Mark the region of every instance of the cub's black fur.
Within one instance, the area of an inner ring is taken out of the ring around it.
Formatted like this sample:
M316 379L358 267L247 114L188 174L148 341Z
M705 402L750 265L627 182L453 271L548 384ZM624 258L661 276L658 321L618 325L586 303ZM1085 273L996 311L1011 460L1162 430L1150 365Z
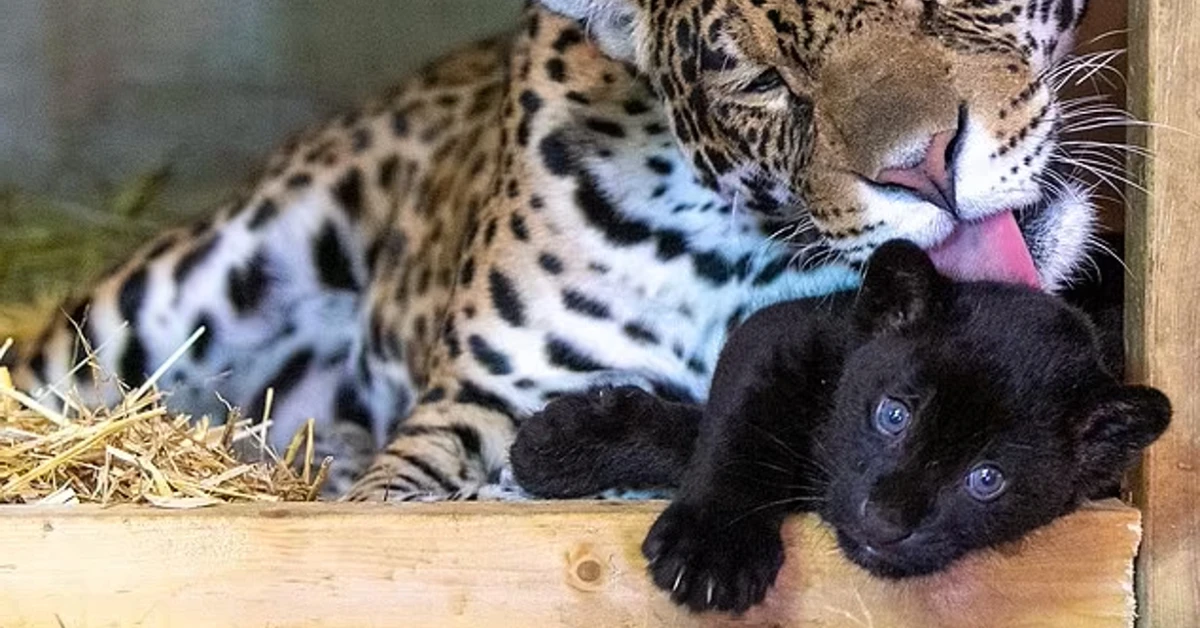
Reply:
M954 284L937 274L926 255L911 244L896 242L881 247L871 259L861 291L826 299L783 303L760 311L734 332L722 354L706 407L664 402L638 389L622 388L560 398L523 425L510 454L516 478L532 494L572 498L615 487L680 486L674 501L655 523L643 545L655 583L691 609L742 612L762 599L784 560L779 528L788 512L816 511L835 529L840 547L850 559L877 576L896 578L936 572L969 551L1013 540L1076 508L1081 501L1112 488L1141 451L1168 427L1170 402L1156 389L1123 385L1104 366L1094 329L1080 312L1060 300L1020 286L986 283Z

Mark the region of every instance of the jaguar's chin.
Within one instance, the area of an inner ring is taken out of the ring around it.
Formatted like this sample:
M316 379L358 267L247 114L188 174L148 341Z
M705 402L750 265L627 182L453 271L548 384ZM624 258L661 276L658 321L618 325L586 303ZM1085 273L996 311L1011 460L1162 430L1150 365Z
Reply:
M1069 286L1077 276L1092 245L1097 228L1096 206L1083 184L1064 182L1046 188L1042 197L1038 202L1015 212L1018 225L1037 269L1043 289L1050 292L1057 292Z

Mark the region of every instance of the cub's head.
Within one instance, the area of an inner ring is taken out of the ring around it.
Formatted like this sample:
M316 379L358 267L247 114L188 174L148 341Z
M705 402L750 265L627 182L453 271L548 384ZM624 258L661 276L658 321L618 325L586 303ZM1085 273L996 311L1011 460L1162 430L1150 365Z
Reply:
M607 54L636 64L661 97L679 144L701 178L740 208L774 222L794 223L800 233L811 224L825 243L847 260L861 262L885 240L908 239L931 251L938 268L959 279L1009 279L1055 288L1071 273L1082 254L1092 223L1092 209L1077 187L1049 173L1063 112L1052 89L1053 68L1070 49L1087 0L558 0L540 0L547 8L582 21Z
M1167 428L1171 410L1166 396L1151 388L1123 385L1104 369L1091 326L1082 315L1055 298L1023 287L994 283L951 284L934 270L926 255L910 244L888 243L871 258L855 310L856 322L868 340L849 357L837 395L835 416L818 437L830 476L823 516L838 530L839 543L850 558L875 574L894 578L937 571L968 551L1010 541L1074 509L1083 500L1114 488L1141 451Z

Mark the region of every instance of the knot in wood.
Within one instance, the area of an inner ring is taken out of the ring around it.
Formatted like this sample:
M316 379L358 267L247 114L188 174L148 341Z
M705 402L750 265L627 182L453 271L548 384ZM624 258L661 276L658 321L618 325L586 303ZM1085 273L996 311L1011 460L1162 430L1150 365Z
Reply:
M569 553L567 577L568 582L572 587L582 591L592 592L601 589L604 583L606 570L602 561L592 553L589 547L581 546L575 548Z

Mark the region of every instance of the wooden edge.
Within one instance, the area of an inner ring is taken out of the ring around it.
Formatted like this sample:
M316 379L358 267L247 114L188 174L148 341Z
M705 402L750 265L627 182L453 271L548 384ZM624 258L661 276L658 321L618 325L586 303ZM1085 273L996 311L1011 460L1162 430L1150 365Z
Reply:
M183 512L130 507L0 507L0 627L162 626L296 626L361 628L365 626L683 626L740 624L915 627L1130 626L1133 614L1132 563L1140 537L1139 512L1115 502L1093 504L1004 548L969 556L944 574L897 583L872 578L842 558L829 531L814 516L797 517L787 525L788 560L766 604L739 621L690 615L672 605L648 580L638 546L663 503L557 503L394 505L306 504L230 506Z
M1145 544L1138 561L1139 625L1150 627L1200 626L1200 466L1200 281L1196 280L1200 262L1200 197L1197 193L1196 169L1200 156L1200 4L1194 0L1134 0L1129 3L1129 100L1133 118L1146 123L1130 126L1130 143L1154 157L1142 160L1134 151L1131 170L1137 189L1130 189L1125 248L1131 272L1126 291L1126 339L1129 380L1158 387L1170 397L1174 412L1170 429L1148 450L1134 483L1136 502L1145 513Z

